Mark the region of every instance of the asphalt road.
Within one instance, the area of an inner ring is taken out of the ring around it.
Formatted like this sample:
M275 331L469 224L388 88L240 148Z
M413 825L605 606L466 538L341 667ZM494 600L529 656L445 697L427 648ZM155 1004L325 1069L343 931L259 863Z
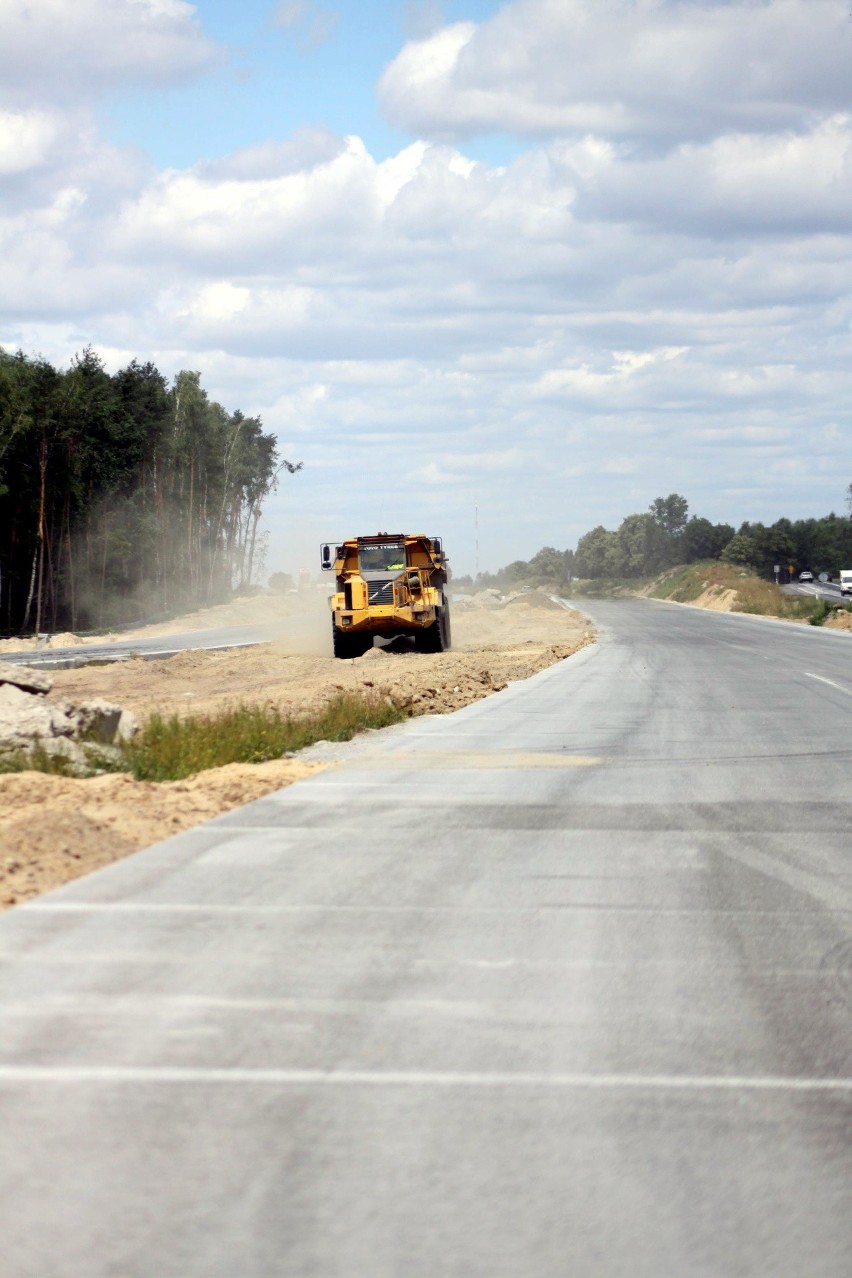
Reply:
M120 661L133 656L151 659L160 659L188 649L217 650L256 645L276 637L275 628L268 625L246 625L215 628L140 639L124 639L118 634L111 642L100 644L84 644L67 647L26 649L2 654L2 661L42 667L64 668L107 661Z
M636 600L588 606L603 631L598 646L453 716L416 720L353 747L346 763L9 913L0 920L0 1268L5 1278L531 1278L848 1277L852 1255L852 635Z
M850 596L842 595L839 583L815 581L802 583L797 581L781 586L782 592L786 594L820 598L830 603L845 604L850 603Z

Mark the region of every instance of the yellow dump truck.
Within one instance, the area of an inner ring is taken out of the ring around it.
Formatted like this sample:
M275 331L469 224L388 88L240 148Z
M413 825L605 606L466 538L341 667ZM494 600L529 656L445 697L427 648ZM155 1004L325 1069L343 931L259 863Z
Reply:
M374 637L391 638L403 635L411 636L416 650L422 652L441 652L450 648L450 614L447 590L447 562L440 539L418 534L411 535L380 533L369 536L351 538L336 546L325 544L321 547L321 567L336 574L336 590L330 599L334 653L337 658L353 658L363 655L372 645Z

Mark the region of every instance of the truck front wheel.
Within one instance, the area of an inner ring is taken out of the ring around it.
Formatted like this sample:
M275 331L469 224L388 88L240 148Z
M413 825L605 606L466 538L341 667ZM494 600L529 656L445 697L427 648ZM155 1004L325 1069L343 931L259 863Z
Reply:
M418 632L415 636L415 647L418 652L427 653L443 652L450 648L450 633L449 610L446 605L435 607L436 618L434 624Z
M341 631L338 627L333 625L332 635L334 657L341 659L354 659L365 654L372 645L372 635L361 633L348 633Z

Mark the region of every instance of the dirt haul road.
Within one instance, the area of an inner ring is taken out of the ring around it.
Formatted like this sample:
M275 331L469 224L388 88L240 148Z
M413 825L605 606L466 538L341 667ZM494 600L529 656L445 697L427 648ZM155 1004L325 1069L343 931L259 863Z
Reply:
M593 634L589 621L537 592L504 599L490 591L453 606L453 649L445 654L425 655L374 650L354 661L337 661L331 655L330 624L326 600L264 594L139 633L161 634L211 626L280 622L280 639L261 646L227 652L188 651L165 660L141 660L56 671L50 701L101 696L134 712L143 723L151 713L205 714L231 704L267 705L295 715L315 709L344 689L386 698L418 715L453 711L543 669L589 643ZM171 783L136 782L127 774L71 779L30 772L0 776L0 907L9 907L331 765L292 757L257 765L234 764Z

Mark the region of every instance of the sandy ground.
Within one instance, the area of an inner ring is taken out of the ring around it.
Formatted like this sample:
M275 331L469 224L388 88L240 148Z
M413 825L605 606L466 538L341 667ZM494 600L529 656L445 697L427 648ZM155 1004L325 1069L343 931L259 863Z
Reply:
M214 626L272 622L281 633L274 643L228 652L189 651L161 661L132 661L57 671L50 699L104 697L135 712L143 722L152 712L205 713L230 704L270 705L295 714L318 706L343 689L385 697L415 713L448 713L540 671L592 641L592 628L586 619L539 594L519 596L504 603L487 593L453 608L453 649L445 654L424 655L375 649L355 661L336 661L330 653L330 623L325 600L268 594L180 619L158 634ZM291 758L255 765L234 764L175 783L140 783L125 775L108 775L86 779L65 779L32 772L0 776L0 907L8 907L290 783L328 765Z
M716 611L724 611L729 612L734 610L737 602L737 594L735 590L715 585L709 587L693 601L694 606Z

